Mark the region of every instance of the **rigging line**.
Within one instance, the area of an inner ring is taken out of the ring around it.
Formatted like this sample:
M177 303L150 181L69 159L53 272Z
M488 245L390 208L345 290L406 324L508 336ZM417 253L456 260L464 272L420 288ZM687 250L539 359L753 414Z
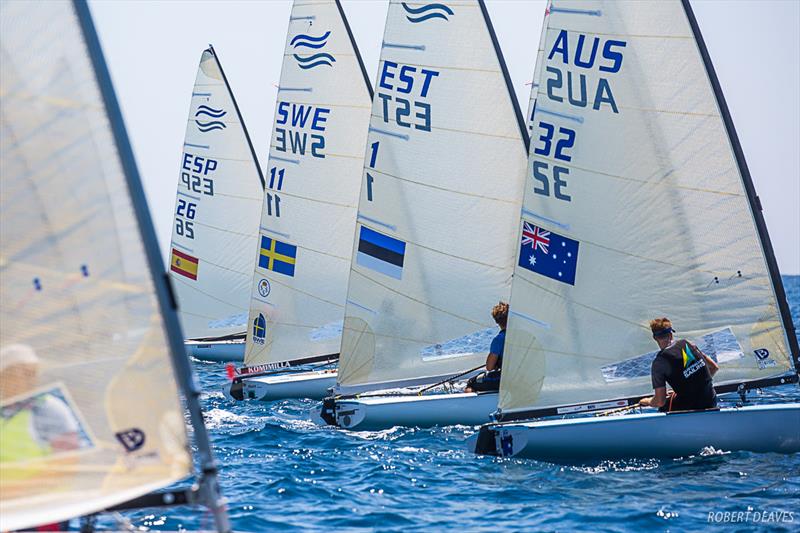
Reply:
M357 109L367 110L372 108L371 101L368 105L360 104L336 103L315 101L311 102L301 101L295 101L291 98L286 98L281 101L298 105L317 106L321 106L334 108ZM297 97L301 96L299 93Z
M548 26L547 30L555 32L565 30L569 32L577 32L594 36L608 36L634 38L653 39L669 39L693 41L693 36L689 35L667 35L645 34L635 34L604 32L596 32L589 30L584 26L579 28L571 28L560 23L557 27L552 26Z
M364 157L364 153L354 154L343 154L327 152L323 155L326 157L346 159L354 159L359 161L363 161ZM276 145L270 144L270 153L273 149L281 154L285 154L289 155L289 152L285 151L279 151ZM285 160L283 155L274 155L270 154L267 159ZM307 154L297 154L291 151L291 155L302 157ZM311 152L310 148L307 153Z
M358 207L353 204L346 204L334 202L293 193L280 189L275 189L267 188L265 192L298 199L323 205L327 205L346 209L350 210L350 209L354 210Z
M547 289L524 276L522 272L517 273L517 279L527 283L551 295L570 303L597 313L640 328L643 330L650 330L647 326L610 313L583 303L567 298L563 295L555 291Z
M221 233L229 234L249 238L254 238L257 236L251 233L245 233L231 230L201 222L202 221L196 220L192 221L199 227L215 230ZM206 262L209 262L206 258Z
M438 126L431 126L431 132L449 132L458 133L473 136L496 139L503 139L517 142L521 139L519 135L509 135L493 134L475 131L461 129L449 128ZM383 121L383 115L372 114L371 117L381 120L381 124L386 124Z
M207 259L202 256L198 256L198 259L202 259L205 263L213 266L219 269L235 274L249 278L251 276L247 273L232 269L213 262Z
M239 311L240 307L227 301L223 300L184 281L179 279L177 275L171 275L172 281L181 283L186 287L210 298L229 307L235 311ZM203 318L208 318L214 320L218 318L189 312L184 308L180 308L180 314L187 314Z
M363 171L370 172L374 172L381 175L386 176L405 182L417 185L423 187L438 190L445 192L457 194L461 196L464 196L508 204L519 205L521 201L517 198L511 199L505 199L488 196L463 190L451 189L406 178L370 167L365 166Z
M256 202L261 203L261 199L256 197L248 196L243 196L231 194L215 191L214 195L222 197L235 199L240 200L252 201ZM202 202L202 196L201 199Z
M406 244L411 244L419 248L444 256L459 260L467 263L479 265L494 270L504 270L508 268L508 265L504 266L502 265L486 263L465 257L456 255L423 245L417 242L406 240ZM512 266L515 264L516 254L515 250L511 259Z
M482 324L477 321L446 310L427 303L417 298L415 298L407 294L394 289L355 269L351 269L351 272L355 273L381 287L397 295L420 304L428 308L442 313L463 321L480 327Z
M697 187L692 187L680 185L665 184L660 182L655 182L645 179L619 175L579 166L569 163L565 163L552 157L545 157L537 154L535 160L544 160L561 164L575 170L581 171L591 175L597 175L629 182L638 183L655 187L659 187L696 192L722 196L739 197L744 197L745 195L740 193L723 191Z
M336 303L316 295L309 292L304 291L296 287L283 282L278 279L271 279L270 282L276 284L293 291L310 297L314 299L328 304L338 308L344 308L344 303ZM257 300L265 303L269 303L262 300ZM342 260L348 260L343 258L342 258ZM255 274L254 277L255 280Z

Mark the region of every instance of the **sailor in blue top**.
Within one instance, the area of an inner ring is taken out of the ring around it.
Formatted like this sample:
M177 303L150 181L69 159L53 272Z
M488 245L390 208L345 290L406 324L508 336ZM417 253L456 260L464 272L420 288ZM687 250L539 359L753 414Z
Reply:
M491 314L497 324L500 328L500 332L492 340L486 362L486 372L470 379L467 384L464 392L472 392L495 391L499 390L501 372L504 348L507 320L509 305L502 301L493 307Z

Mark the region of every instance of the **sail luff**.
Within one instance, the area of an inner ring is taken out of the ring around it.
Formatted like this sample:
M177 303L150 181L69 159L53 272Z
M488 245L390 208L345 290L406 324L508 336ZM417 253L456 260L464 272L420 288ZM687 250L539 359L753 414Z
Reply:
M223 68L217 52L211 44L209 44L209 49L213 55L216 61L231 100L233 104L246 139L254 162L257 170L258 176L262 189L266 188L266 183L264 178L262 169L248 130L244 121L236 99Z
M779 308L787 343L790 348L795 371L800 373L800 348L782 280L763 214L763 208L757 194L733 120L718 77L689 0L681 0L686 15L691 28L723 120L742 180L767 266L776 300Z
M175 378L184 395L193 430L193 436L199 455L201 488L205 504L213 514L217 531L226 532L231 530L227 514L218 484L217 469L199 401L200 392L183 345L183 336L169 277L165 272L157 242L157 238L147 204L146 199L119 105L114 92L112 82L86 0L72 0L89 53L113 134L132 204L137 220L149 269L155 289L159 308L169 346L169 353Z

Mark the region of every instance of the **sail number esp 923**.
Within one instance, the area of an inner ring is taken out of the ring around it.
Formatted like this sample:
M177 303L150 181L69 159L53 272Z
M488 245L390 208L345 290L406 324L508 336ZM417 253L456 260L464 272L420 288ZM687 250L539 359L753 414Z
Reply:
M184 152L181 167L180 187L185 188L186 192L179 191L176 205L175 224L175 234L190 239L195 239L194 223L200 199L204 196L214 196L214 173L219 165L217 160Z

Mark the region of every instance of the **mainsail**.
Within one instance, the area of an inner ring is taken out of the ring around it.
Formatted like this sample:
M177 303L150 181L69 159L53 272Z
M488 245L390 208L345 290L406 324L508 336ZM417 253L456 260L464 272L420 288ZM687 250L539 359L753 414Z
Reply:
M86 3L6 1L0 11L0 324L0 531L16 530L97 512L168 485L189 475L193 471L177 379L186 395L207 481L215 472L182 344L177 317L170 306L166 280L144 196L94 28ZM225 530L224 513L217 525Z
M220 337L245 332L255 242L257 238L260 206L263 196L264 180L246 128L214 48L210 47L202 53L193 91L180 164L170 257L170 271L177 296L184 333L189 338L207 338Z
M336 354L339 350L349 267L372 92L358 49L338 0L316 1L296 0L292 8L277 99L267 176L252 286L245 364L249 367Z
M652 391L649 370L656 348L647 325L650 318L668 315L681 337L690 338L721 364L714 383L735 384L789 373L797 345L764 223L729 115L688 3L676 1L653 3L630 1L552 1L542 46L545 52L538 88L522 220L517 228L519 236L499 408L501 414L641 395Z
M388 384L423 383L477 366L484 361L492 336L498 331L489 314L493 304L509 295L516 245L513 229L520 211L528 135L483 1L436 2L392 1L389 6L367 144L338 378L338 391L383 388Z

